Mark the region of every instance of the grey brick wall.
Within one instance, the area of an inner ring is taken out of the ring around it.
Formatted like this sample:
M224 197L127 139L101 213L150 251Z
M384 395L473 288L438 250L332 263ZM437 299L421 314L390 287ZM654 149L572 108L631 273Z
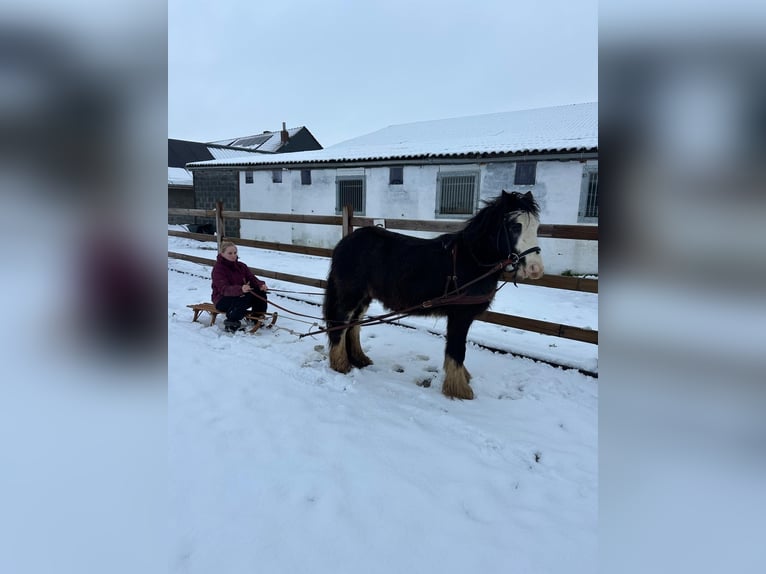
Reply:
M194 190L192 188L178 187L169 187L168 192L168 208L182 208L191 209L195 208ZM168 224L181 224L194 223L193 218L186 216L174 216L168 215Z
M217 201L222 201L224 210L240 211L239 198L239 170L203 169L195 169L193 173L196 205L196 209L215 209ZM225 223L225 235L229 237L240 237L240 231L239 220L227 219ZM215 224L215 218L198 217L195 222L200 224L209 223Z

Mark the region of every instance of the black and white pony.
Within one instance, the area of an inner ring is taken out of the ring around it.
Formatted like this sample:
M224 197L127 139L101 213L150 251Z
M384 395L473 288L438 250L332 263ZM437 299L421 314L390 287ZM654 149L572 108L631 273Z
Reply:
M391 310L418 315L438 315L448 317L442 393L451 398L473 399L473 392L469 384L471 376L464 366L467 333L474 319L488 308L495 295L498 280L505 269L514 270L520 278L540 279L544 270L537 239L539 208L531 193L504 192L490 201L457 232L430 239L415 238L376 227L362 227L342 239L334 249L325 295L323 309L330 345L329 357L331 368L342 373L372 364L371 359L362 351L359 322L374 298Z

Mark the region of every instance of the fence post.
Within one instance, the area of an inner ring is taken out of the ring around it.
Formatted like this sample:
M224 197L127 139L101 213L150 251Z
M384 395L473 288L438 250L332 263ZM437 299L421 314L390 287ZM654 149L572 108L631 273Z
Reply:
M223 201L216 201L216 213L215 217L216 223L216 232L218 253L220 253L225 229L224 221L222 213L223 211Z
M348 235L353 231L353 227L351 223L351 219L353 215L353 204L347 204L343 206L342 215L342 236L344 237Z

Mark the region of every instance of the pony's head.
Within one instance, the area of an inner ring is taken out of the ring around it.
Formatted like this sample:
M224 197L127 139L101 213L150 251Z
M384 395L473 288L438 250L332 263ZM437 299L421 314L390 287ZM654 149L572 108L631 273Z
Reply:
M493 252L492 256L500 260L518 258L517 273L520 278L539 279L544 274L544 266L540 253L537 238L539 222L539 207L531 193L507 192L503 190L501 194L493 200L487 202L484 208L478 212L465 228L465 234L475 242L483 236L487 249Z
M513 192L509 193L503 190L500 197L504 203L505 221L505 234L506 249L520 257L518 268L519 278L540 279L544 272L544 267L538 244L537 236L539 224L539 207L530 190L524 194Z

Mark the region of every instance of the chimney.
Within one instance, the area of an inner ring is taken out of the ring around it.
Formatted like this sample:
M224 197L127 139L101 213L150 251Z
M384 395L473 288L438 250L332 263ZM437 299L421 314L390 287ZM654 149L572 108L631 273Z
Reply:
M287 143L289 139L288 131L286 129L286 123L282 122L281 138L281 142L283 145Z

